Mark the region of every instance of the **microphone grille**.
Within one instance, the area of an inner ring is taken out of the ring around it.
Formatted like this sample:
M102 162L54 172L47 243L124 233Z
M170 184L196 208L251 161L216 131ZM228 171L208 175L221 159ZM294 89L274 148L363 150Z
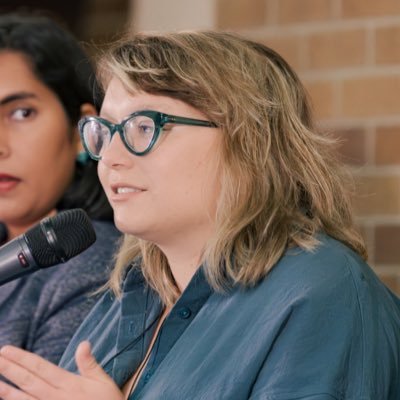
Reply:
M33 256L39 267L48 267L63 262L60 258L60 251L65 261L77 255L88 248L96 239L96 235L90 219L84 210L80 209L73 209L65 211L59 213L55 216L44 220L26 232L24 236ZM51 227L54 235L54 243L50 242L43 229L43 221L46 221L46 225Z

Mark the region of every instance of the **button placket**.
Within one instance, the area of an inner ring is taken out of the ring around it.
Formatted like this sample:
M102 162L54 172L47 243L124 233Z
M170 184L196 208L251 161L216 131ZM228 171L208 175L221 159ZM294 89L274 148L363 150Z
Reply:
M179 309L177 314L178 314L179 317L183 319L187 319L190 318L191 314L192 314L191 310L187 307L183 307Z

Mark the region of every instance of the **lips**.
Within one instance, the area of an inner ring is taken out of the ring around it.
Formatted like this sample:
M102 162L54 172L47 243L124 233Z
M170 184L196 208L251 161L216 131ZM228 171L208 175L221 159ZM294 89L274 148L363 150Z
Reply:
M0 173L0 192L6 192L12 190L21 180L17 177L2 173Z

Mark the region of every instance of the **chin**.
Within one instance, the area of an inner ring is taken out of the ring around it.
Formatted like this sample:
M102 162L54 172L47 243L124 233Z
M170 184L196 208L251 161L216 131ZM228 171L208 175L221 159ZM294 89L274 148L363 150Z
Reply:
M141 238L146 229L143 228L140 223L133 221L129 220L126 218L118 218L118 216L114 216L114 221L115 225L119 231L123 232L121 233L132 235L136 237Z

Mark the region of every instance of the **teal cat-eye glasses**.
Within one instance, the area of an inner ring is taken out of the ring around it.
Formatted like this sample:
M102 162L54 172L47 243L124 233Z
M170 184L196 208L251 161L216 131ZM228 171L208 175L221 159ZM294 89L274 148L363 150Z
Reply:
M208 127L216 127L216 124L208 121L170 115L155 111L149 110L144 110L133 113L126 118L119 124L114 124L100 117L94 116L85 117L79 121L78 125L81 138L84 146L90 157L96 160L100 160L104 151L110 143L115 133L119 133L122 141L129 152L141 157L151 151L158 139L165 124L175 124Z

